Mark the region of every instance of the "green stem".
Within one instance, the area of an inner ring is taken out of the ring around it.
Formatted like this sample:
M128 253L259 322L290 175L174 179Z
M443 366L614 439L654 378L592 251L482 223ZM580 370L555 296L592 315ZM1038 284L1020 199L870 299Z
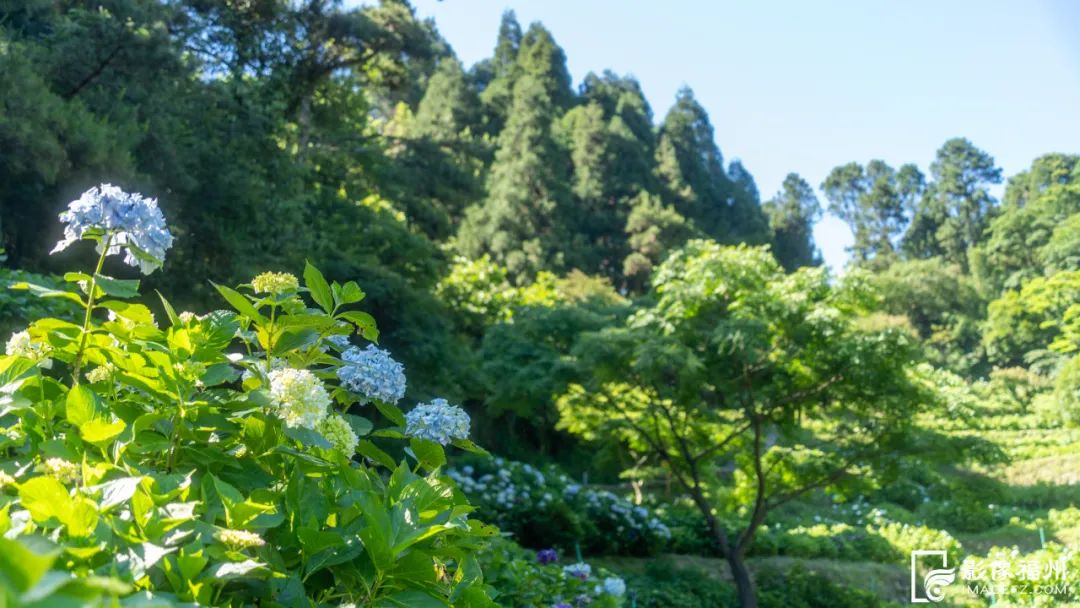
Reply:
M83 357L89 334L96 297L96 278L102 271L104 262L111 244L112 236L108 235L104 242L102 251L95 270L91 278L88 293L87 305L80 337L80 341L73 365L73 386L77 386L80 382L80 375Z

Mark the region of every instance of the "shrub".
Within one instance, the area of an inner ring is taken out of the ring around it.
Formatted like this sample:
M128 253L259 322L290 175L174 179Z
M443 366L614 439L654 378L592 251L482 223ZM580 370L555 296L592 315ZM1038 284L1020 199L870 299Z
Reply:
M624 581L609 572L580 562L570 563L549 562L547 557L522 548L506 540L498 540L489 544L479 555L479 561L492 588L492 597L504 608L556 608L587 606L591 608L615 608L624 604L626 589Z
M25 290L16 290L9 288L13 285L24 282L42 286L51 291L60 291L64 289L64 282L59 278L31 273L20 270L0 268L0 336L7 336L26 327L32 320L45 317L58 317L65 320L76 320L80 308L75 303L63 297L41 298Z
M83 325L53 318L36 319L0 360L3 402L0 415L0 532L6 539L0 564L0 605L25 603L58 589L113 598L139 591L138 602L298 606L321 604L490 606L474 553L496 530L468 518L471 507L439 469L445 462L443 443L476 450L465 437L467 421L458 409L439 401L406 416L394 404L404 387L388 357L359 369L348 341L355 330L371 341L378 336L370 315L349 308L365 296L356 283L329 284L313 266L306 269L304 287L291 274L267 273L239 290L217 287L235 311L178 314L163 299L164 321L160 325L147 306L135 302L140 282L106 277L99 273L106 255L125 253L127 262L148 272L160 265L171 240L153 201L104 187L85 194L62 218L68 223L63 246L78 238L97 241L101 253L95 273L70 273L64 278L82 291L59 296L78 302L86 310ZM369 402L388 424L374 433L371 419L347 413ZM405 441L408 460L395 458L382 448L400 452ZM44 295L57 295L47 288L21 285Z
M591 489L574 483L554 466L539 469L531 465L499 458L447 470L447 472L477 506L481 517L496 524L523 545L535 548L558 547L568 551L577 545L586 552L598 554L650 554L660 550L671 536L670 530L645 507L638 506L608 491Z
M887 605L880 598L868 591L835 583L824 576L810 571L798 565L784 571L773 569L766 569L757 573L757 580L760 591L759 604L762 608L875 608Z

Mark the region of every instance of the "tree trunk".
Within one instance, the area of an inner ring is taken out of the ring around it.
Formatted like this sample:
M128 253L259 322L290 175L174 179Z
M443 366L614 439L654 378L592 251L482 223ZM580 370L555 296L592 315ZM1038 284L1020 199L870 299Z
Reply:
M744 556L740 552L732 550L727 557L733 579L736 587L740 608L757 608L758 604L755 587L746 564Z

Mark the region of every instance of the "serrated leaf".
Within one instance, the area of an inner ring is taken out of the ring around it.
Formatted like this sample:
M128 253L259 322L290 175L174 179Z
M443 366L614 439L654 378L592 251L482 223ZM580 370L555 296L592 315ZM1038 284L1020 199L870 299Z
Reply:
M404 427L406 424L406 419L404 415L397 406L379 401L377 400L373 402L380 413L393 423L398 426Z
M139 296L139 288L140 282L137 280L123 280L114 278L99 274L94 275L96 285L109 296L120 298L132 298Z
M395 460L369 440L361 440L358 445L357 450L360 454L390 469L396 468L397 464Z
M100 401L96 394L88 387L84 385L77 385L68 392L65 402L65 410L66 420L73 425L78 427L98 417L101 413Z
M410 441L410 446L414 456L423 466L429 470L433 470L446 464L446 458L444 449L437 443L425 439L412 438Z
M259 323L265 323L266 319L262 316L247 297L230 288L212 283L219 293L241 314Z
M111 441L121 434L126 427L126 423L121 420L117 420L111 422L100 419L95 419L87 422L79 426L80 435L84 441L95 444L103 444Z
M334 297L330 286L327 282L323 274L314 266L310 262L306 262L305 269L303 274L306 286L315 302L327 313L331 313L334 308Z
M373 423L367 419L362 417L350 414L345 414L344 417L358 437L361 437L369 434L373 428Z

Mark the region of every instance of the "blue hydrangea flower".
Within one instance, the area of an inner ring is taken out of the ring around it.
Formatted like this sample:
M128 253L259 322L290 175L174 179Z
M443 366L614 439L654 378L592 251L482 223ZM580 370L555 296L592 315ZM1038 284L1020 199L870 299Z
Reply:
M60 214L60 220L65 223L64 238L57 243L52 253L61 251L82 238L91 230L99 230L105 233L109 243L107 255L114 255L124 252L124 262L132 266L137 266L145 274L151 273L162 265L166 251L172 246L173 238L166 225L156 199L146 198L136 193L128 193L108 183L84 192L80 198L70 203L67 210ZM103 242L98 244L98 253L102 252Z
M603 584L597 587L597 593L604 593L616 597L620 597L624 595L626 591L626 584L621 578L615 577L604 578Z
M470 428L470 420L468 414L460 407L451 405L445 399L437 398L431 402L418 405L406 415L406 436L433 441L445 445L456 439L467 439Z
M558 560L558 555L556 549L544 549L537 552L537 559L540 564L545 565L553 563Z
M337 376L346 389L369 400L376 400L393 404L400 400L405 395L406 381L403 366L392 358L387 352L372 345L363 350L355 346L347 349L341 356L344 363L337 371Z
M578 563L567 565L562 570L565 575L583 580L587 580L591 574L591 567L589 564L582 562L578 562Z

